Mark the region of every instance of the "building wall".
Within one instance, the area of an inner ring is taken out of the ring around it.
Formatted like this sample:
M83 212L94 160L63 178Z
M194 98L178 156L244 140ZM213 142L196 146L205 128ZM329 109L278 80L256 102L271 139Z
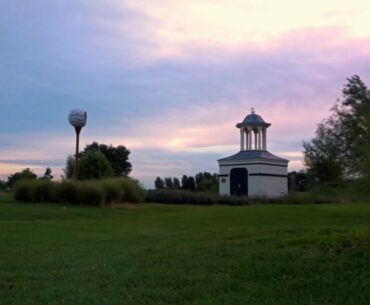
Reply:
M220 195L230 195L230 173L233 168L246 168L248 171L248 192L249 196L261 196L274 197L284 195L288 193L287 178L287 165L275 163L266 164L266 161L259 161L259 164L256 159L252 164L244 163L235 163L228 165L226 162L220 165L219 191Z

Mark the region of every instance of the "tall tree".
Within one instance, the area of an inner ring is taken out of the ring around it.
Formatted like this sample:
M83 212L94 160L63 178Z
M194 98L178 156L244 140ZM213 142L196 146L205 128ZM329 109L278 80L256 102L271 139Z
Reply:
M110 163L112 167L114 172L114 176L126 176L130 173L132 169L132 164L128 161L129 159L130 152L125 146L121 145L116 147L111 145L101 144L97 142L93 142L93 143L86 146L84 152L85 153L89 151L96 150L102 152Z
M176 189L180 189L180 182L178 178L176 177L174 178L173 179L173 188Z
M304 150L304 160L308 170L308 174L312 179L313 181L326 183L331 182L338 182L343 179L344 169L344 161L343 154L340 149L338 138L334 133L334 131L327 122L321 122L318 126L315 137L311 142L303 142Z
M69 155L71 156L68 156L66 162L66 166L63 170L65 178L68 179L72 179L74 175L74 165L75 161L73 156Z
M165 177L164 181L165 185L166 188L171 189L173 188L173 181L171 177Z
M363 176L369 176L369 169L367 165L370 163L370 157L369 153L370 143L370 101L369 90L359 76L355 75L347 79L348 82L345 86L342 92L342 99L338 100L333 110L337 118L337 124L339 127L339 131L346 157L346 165L349 172L350 173Z
M155 184L155 188L158 189L163 189L164 187L164 183L163 179L159 178L161 177L156 177L156 179L154 183Z
M342 91L342 98L337 101L332 109L332 113L328 118L318 125L315 137L311 142L304 142L304 149L305 161L308 168L308 174L315 177L319 182L328 182L340 180L344 178L353 177L367 178L370 182L370 145L369 141L370 135L370 101L369 92L366 86L359 76L355 75L347 79L347 83Z

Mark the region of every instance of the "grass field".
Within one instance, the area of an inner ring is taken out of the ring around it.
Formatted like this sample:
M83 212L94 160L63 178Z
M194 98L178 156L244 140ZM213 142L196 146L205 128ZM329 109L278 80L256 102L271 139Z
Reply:
M142 205L117 208L93 208L69 206L32 204L15 204L6 196L0 194L0 304L100 304L172 304L271 304L364 305L370 303L370 204L312 205L269 205L236 207L224 206L190 206Z

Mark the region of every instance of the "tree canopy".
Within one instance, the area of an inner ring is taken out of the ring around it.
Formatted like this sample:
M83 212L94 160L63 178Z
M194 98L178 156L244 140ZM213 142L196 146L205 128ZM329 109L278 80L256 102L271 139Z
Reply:
M8 175L8 179L6 183L8 187L13 187L17 181L23 180L26 179L33 179L33 180L37 179L37 175L29 168L26 168L21 171L22 172L17 172L9 176Z
M84 150L81 154L80 165L80 179L88 179L85 177L93 177L120 176L126 176L130 173L132 168L131 164L128 160L130 152L125 146L121 145L115 147L111 145L101 144L94 142L86 146ZM64 174L67 179L73 178L74 172L74 165L75 161L73 156L68 156L66 162L66 166L64 170ZM94 160L100 164L96 165L101 167L98 169L94 169L93 164L89 164L86 168L86 157L87 155L90 163ZM94 158L93 160L89 154L93 152L98 152L104 156L105 161L102 161L101 156L97 157L100 154L93 154ZM106 160L109 164L109 168L112 170L107 169ZM99 175L98 171L100 170L104 170ZM91 170L90 174L87 170ZM85 167L85 168L81 169L81 167Z
M310 142L303 142L305 163L308 168L308 174L319 182L336 182L351 178L354 179L358 178L370 180L370 114L370 100L369 91L364 83L359 76L355 75L348 79L342 91L342 97L336 102L331 111L331 115L320 123L317 128L315 136Z
M212 174L208 172L200 172L195 175L195 177L191 176L183 175L181 179L181 185L179 178L175 177L174 178L170 177L166 177L163 179L157 176L154 182L156 189L181 189L195 191L200 191L207 192L218 193L218 174Z
M104 154L107 159L110 163L113 170L114 176L126 176L130 173L132 169L132 164L128 161L129 159L130 152L124 145L115 146L103 144L99 144L98 142L94 142L86 146L83 153L88 153L86 152L97 150Z
M112 167L110 163L102 152L96 150L92 150L85 153L81 159L79 166L79 177L81 180L96 179L100 179L113 176L113 171Z

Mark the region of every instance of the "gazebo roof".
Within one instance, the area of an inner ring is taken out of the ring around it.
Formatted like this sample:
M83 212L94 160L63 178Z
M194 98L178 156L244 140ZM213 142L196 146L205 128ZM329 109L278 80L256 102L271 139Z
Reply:
M288 160L278 157L274 155L267 151L261 150L249 150L245 151L241 151L231 156L217 160L220 162L225 161L238 161L256 159L261 159L274 161L278 161L289 162Z
M242 122L237 124L238 129L239 128L241 127L252 126L260 126L269 127L271 124L264 121L262 117L254 112L254 111L253 107L250 115L249 113Z

